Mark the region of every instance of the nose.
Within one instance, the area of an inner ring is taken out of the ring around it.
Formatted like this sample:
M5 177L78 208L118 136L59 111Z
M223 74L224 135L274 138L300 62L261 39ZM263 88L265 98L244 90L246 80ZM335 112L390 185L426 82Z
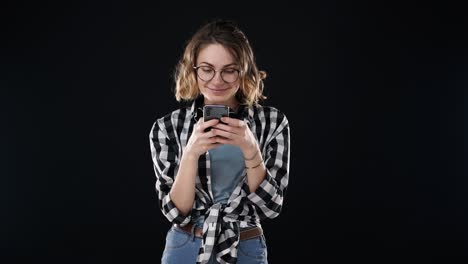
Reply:
M216 73L215 71L215 74L212 80L211 81L215 84L224 84L224 81L221 76L221 71L217 71Z

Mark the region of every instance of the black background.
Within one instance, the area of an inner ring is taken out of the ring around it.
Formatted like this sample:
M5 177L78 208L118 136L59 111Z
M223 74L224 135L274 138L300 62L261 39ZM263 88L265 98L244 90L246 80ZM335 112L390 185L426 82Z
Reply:
M171 7L156 4L89 2L71 3L19 3L1 8L2 36L0 94L1 102L0 263L56 262L61 263L114 263L125 260L134 263L159 263L165 236L170 225L159 211L154 190L155 178L152 165L148 135L155 119L179 107L173 95L173 70L182 53L184 44L200 25L214 18L235 19L251 41L259 68L267 71L265 94L270 98L262 104L276 106L289 117L291 132L290 182L282 213L278 218L264 222L271 263L467 263L467 181L464 176L466 144L464 140L467 67L467 38L466 19L460 6L422 2L408 5L323 1L301 6L270 5L257 7L237 3L182 8L182 2Z

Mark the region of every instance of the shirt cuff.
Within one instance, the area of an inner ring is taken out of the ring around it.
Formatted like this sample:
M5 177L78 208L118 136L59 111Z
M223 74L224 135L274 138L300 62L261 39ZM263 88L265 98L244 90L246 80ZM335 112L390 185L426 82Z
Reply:
M271 201L273 197L277 195L278 185L274 179L271 175L267 169L266 172L266 176L264 180L263 180L255 191L251 193L246 197L250 200L255 204L261 207L264 206L267 201Z

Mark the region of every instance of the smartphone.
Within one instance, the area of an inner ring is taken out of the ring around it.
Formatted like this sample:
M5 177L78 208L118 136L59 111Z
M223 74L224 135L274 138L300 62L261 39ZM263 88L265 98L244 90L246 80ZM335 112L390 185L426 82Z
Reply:
M203 118L204 122L214 119L219 119L222 117L229 117L229 106L223 105L215 105L209 104L211 105L204 105L203 110ZM210 130L212 128L210 127L205 130L205 132Z

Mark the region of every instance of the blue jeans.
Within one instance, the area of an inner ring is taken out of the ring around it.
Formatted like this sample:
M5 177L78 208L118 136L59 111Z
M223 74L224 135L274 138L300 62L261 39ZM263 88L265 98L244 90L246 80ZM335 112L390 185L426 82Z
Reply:
M196 263L197 258L202 239L194 236L193 234L189 234L174 226L167 232L165 248L162 257L162 264L185 264ZM267 264L267 248L264 235L246 240L241 240L238 246L237 263L240 264ZM209 263L218 263L215 258L215 254L212 254Z

